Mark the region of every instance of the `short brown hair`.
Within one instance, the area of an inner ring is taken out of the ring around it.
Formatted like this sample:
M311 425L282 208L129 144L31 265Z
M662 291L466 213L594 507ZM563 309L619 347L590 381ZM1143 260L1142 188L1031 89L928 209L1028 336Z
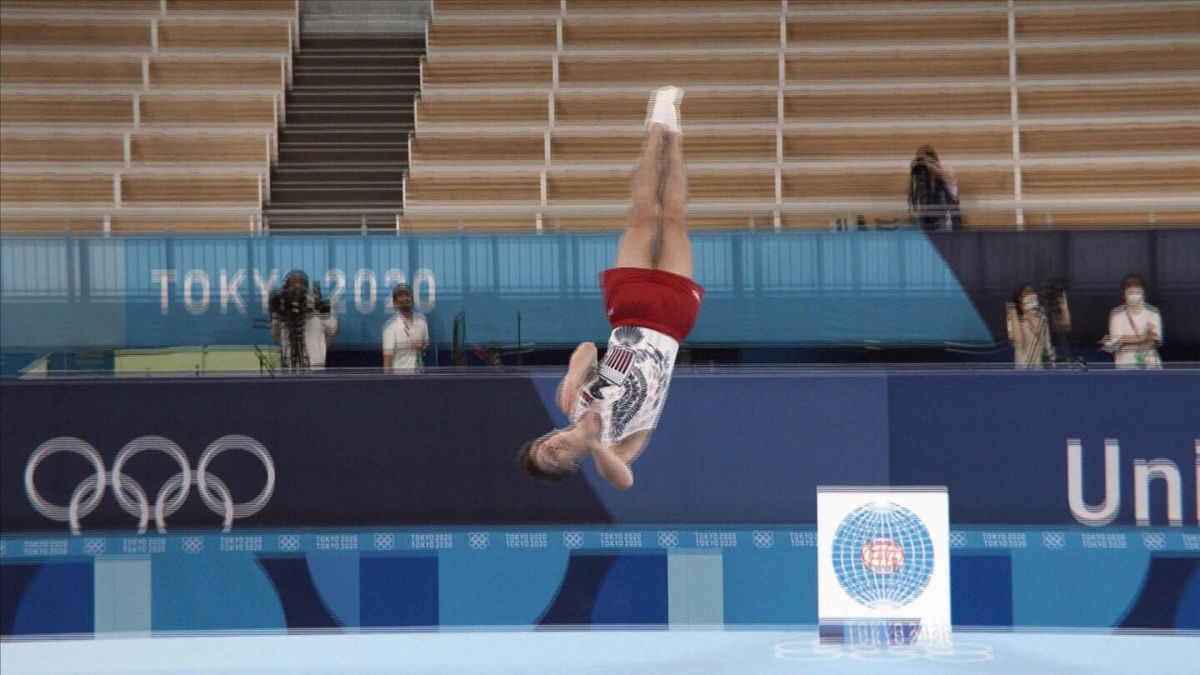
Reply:
M570 469L552 472L548 472L539 467L533 457L533 450L551 434L546 434L536 439L529 441L522 445L518 455L518 465L522 470L535 479L547 482L561 482L566 480L578 470L578 464L574 470Z
M1136 286L1140 288L1144 291L1146 287L1144 279L1139 274L1129 274L1122 279L1121 286L1122 292L1132 286Z

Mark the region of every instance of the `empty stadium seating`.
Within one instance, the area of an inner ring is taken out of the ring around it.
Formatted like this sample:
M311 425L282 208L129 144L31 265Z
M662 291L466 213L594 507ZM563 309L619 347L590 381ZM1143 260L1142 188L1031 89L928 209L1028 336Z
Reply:
M696 226L739 226L824 227L836 219L864 219L868 225L893 226L907 218L905 195L909 159L919 145L931 144L957 173L968 228L1010 227L1026 219L1031 227L1117 224L1194 224L1200 205L1194 149L1200 145L1200 6L1167 0L1138 3L1103 0L1089 4L1016 0L1011 22L1006 0L934 3L915 12L912 3L893 0L747 0L735 3L704 0L646 2L616 0L435 0L406 186L406 218L419 228L469 212L468 226L479 226L489 198L501 200L496 222L619 228L649 90L668 82L688 88L682 107L690 175L690 221Z
M695 226L818 227L860 215L870 225L892 226L905 219L908 160L917 146L930 143L958 174L967 227L1058 226L1195 224L1200 202L1195 149L1200 142L1200 5L1178 0L1062 2L1014 0L1011 26L1007 0L942 1L915 8L908 0L434 0L404 187L406 227L499 226L619 227L650 89L670 82L688 88L682 107L691 183L690 220ZM203 231L245 227L259 217L273 162L299 28L298 0L0 0L0 170L5 184L0 228L61 229L64 216L77 215L80 232L97 223L106 231L155 231L166 220ZM403 137L377 154L404 155Z
M276 147L276 127L285 121L282 96L291 76L290 54L300 26L297 0L1 0L0 7L0 168L4 184L0 201L0 226L6 234L22 231L250 231L257 227Z
M6 94L0 95L0 118L6 126L22 124L39 125L109 125L132 126L134 115L133 99L130 95L116 94L60 94L56 93Z

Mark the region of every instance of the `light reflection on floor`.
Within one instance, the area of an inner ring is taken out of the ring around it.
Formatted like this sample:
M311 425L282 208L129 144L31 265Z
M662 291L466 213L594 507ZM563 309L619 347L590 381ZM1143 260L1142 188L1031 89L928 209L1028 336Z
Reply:
M1200 633L1159 634L1139 633L1103 634L1075 632L957 632L951 647L847 647L819 645L814 631L693 630L669 631L594 630L590 631L460 631L456 632L122 638L13 642L0 644L0 662L5 675L21 673L65 674L70 673L229 673L263 675L279 673L630 673L635 674L846 673L885 672L891 675L939 673L1007 674L1066 673L1108 674L1200 672Z

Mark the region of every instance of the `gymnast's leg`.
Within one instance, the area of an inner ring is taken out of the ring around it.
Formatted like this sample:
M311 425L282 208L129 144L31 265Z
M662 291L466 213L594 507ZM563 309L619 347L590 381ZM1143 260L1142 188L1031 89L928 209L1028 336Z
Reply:
M689 278L693 277L693 257L687 229L685 216L687 195L687 180L682 151L682 132L667 132L664 141L666 158L664 164L660 220L660 235L655 268Z
M620 242L614 267L653 268L654 250L657 236L658 206L662 164L663 126L652 122L647 128L641 151L631 179L631 196L632 208L627 229Z

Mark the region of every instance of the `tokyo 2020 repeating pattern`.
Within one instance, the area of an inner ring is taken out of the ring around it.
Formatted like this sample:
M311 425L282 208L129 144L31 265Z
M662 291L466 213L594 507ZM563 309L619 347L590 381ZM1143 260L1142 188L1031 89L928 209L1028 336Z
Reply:
M0 563L7 587L0 604L0 631L5 635L130 632L388 629L466 626L518 627L583 625L714 626L814 625L817 619L816 534L812 528L722 527L304 530L250 530L227 533L199 532L0 538ZM953 619L956 626L1068 626L1162 628L1199 628L1200 598L1179 580L1200 575L1200 544L1196 535L1166 528L1124 528L1101 534L1089 529L953 529L950 537ZM892 582L908 563L881 552L871 573ZM203 589L188 582L203 574ZM238 604L217 600L237 596Z

